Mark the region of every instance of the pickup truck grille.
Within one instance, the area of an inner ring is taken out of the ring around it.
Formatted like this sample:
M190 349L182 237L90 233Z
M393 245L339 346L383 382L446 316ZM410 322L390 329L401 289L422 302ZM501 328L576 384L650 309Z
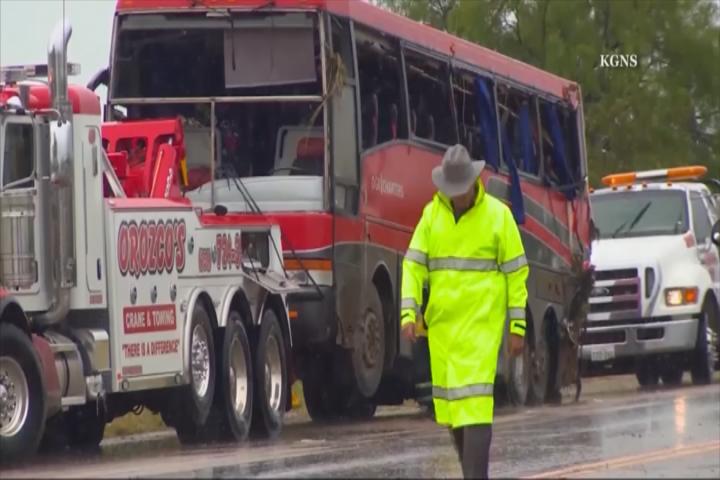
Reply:
M590 308L588 319L590 328L593 321L628 320L640 317L641 309L641 283L637 268L630 269L602 270L595 272L595 282L589 298Z

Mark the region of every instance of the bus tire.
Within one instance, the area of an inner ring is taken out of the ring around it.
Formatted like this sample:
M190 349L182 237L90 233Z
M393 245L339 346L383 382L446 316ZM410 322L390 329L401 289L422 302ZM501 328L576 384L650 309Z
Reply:
M221 373L218 377L219 383L219 403L222 409L226 433L223 437L239 442L246 440L249 434L252 421L253 409L253 377L252 354L249 338L241 316L237 311L231 311L229 317L224 336L222 354Z
M253 367L255 381L254 385L253 416L251 432L253 437L274 439L281 433L288 396L288 368L283 336L277 314L272 308L267 308L263 313L255 347Z
M527 405L537 405L541 404L545 401L548 390L549 371L552 364L550 356L551 352L547 340L547 336L543 330L536 335L527 335L524 343L530 347L529 364L529 373L528 389L526 401ZM544 325L547 328L549 324Z
M182 444L192 444L204 441L205 437L203 431L213 404L215 388L216 366L216 358L213 332L208 313L200 301L199 302L195 305L191 321L190 354L188 369L190 373L190 384L180 388L181 392L177 398L178 404L172 423L175 427L178 438Z
M364 397L370 400L375 394L381 382L385 361L385 336L386 328L381 299L377 290L373 285L368 292L368 299L358 326L353 335L353 346L351 357L357 391Z
M526 404L531 381L530 375L531 365L531 349L530 342L524 341L523 354L511 359L509 373L506 383L507 398L512 406L522 406Z
M35 453L43 436L46 418L45 407L46 402L40 362L29 336L11 323L0 323L0 393L5 397L3 403L6 407L5 417L0 419L0 453L3 463L24 458Z
M313 422L319 423L333 420L339 415L339 387L332 383L332 363L329 355L318 354L318 356L310 357L306 360L307 366L303 372L302 382L305 405L309 415Z
M104 411L96 402L80 406L71 408L63 414L64 425L67 436L68 444L71 448L80 449L97 449L103 440L106 423L106 419Z

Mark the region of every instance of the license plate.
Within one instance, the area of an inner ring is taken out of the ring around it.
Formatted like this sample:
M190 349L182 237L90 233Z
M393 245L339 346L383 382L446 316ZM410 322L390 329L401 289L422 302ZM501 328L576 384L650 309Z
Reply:
M601 362L613 359L615 356L615 345L607 345L609 346L594 347L591 353L591 361L596 362Z

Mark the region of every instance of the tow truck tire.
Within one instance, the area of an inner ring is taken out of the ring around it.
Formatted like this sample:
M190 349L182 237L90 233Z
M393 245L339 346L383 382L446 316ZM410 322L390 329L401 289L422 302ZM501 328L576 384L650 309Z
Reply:
M272 308L267 308L262 317L254 353L253 369L255 373L253 417L251 435L257 438L275 439L281 433L288 394L288 370L284 340L278 317Z
M191 323L190 353L188 369L190 373L190 385L182 386L176 401L180 403L175 407L175 414L172 423L175 427L178 438L182 444L193 444L205 441L204 429L213 403L215 389L216 359L214 344L214 337L210 322L209 316L203 305L198 302L194 308Z
M636 377L641 387L648 388L658 385L660 377L659 375L657 362L651 357L641 357L636 360L635 371Z
M7 463L25 458L36 452L44 432L45 420L45 394L42 379L42 372L40 362L29 337L16 326L8 323L0 323L0 395L3 399L3 406L9 410L0 411L0 415L6 414L5 418L0 418L0 463ZM8 409L11 404L14 408Z
M712 315L717 315L717 309L712 303L712 299L709 298L705 300L701 316L698 323L698 330L695 349L692 354L691 372L691 376L693 384L700 385L711 383L713 374L715 359L715 353L712 339L714 334L710 328Z
M79 449L94 449L98 448L103 439L106 425L106 419L103 409L95 403L91 403L83 406L71 408L63 414L63 418L69 447Z
M221 373L218 377L218 396L215 401L221 409L223 421L220 426L224 431L223 438L240 442L247 439L251 427L253 410L253 377L252 354L246 329L238 312L232 311L229 316L223 342Z
M531 362L532 356L530 342L525 341L522 355L510 359L510 367L506 382L506 389L508 400L512 406L522 406L527 403L531 381Z

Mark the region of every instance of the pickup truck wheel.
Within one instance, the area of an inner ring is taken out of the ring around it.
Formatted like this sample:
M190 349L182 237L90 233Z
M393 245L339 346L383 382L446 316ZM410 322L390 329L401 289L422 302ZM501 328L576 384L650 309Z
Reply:
M698 325L698 330L695 349L692 354L691 375L693 384L699 385L711 383L714 369L716 352L713 332L710 327L711 319L718 319L712 315L717 315L717 307L712 304L712 300L709 297L705 302Z
M191 375L190 384L182 388L182 393L175 397L179 403L176 409L176 414L172 421L175 426L179 441L184 444L192 444L205 441L204 429L213 403L215 389L216 359L212 330L208 314L202 304L198 302L194 309L191 322L190 355L188 368Z
M276 313L269 307L264 313L262 318L255 351L253 367L255 374L253 418L251 432L253 436L273 439L277 437L282 429L285 410L289 393L288 382L288 368L282 331Z
M684 371L682 367L678 365L674 364L668 364L664 365L661 371L660 376L664 385L669 386L678 386L682 384L682 382Z
M44 431L45 423L45 395L42 379L42 372L40 362L29 337L16 326L8 323L1 323L0 330L0 450L4 462L21 459L36 452Z
M636 362L635 371L636 377L641 387L651 387L656 386L659 382L659 375L656 361L652 358L639 358Z

